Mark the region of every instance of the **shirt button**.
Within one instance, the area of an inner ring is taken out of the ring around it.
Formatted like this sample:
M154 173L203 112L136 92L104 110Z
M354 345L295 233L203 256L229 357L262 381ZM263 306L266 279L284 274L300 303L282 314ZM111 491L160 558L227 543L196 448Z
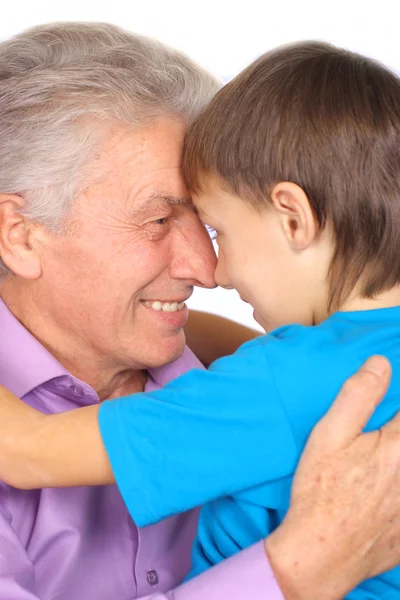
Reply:
M147 573L147 579L149 584L154 587L154 586L158 585L159 581L158 575L156 570L149 570Z

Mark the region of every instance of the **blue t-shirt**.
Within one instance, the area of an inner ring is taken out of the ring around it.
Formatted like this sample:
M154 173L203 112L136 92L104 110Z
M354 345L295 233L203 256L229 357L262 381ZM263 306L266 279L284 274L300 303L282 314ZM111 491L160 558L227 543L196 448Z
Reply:
M382 354L392 362L393 376L389 391L369 422L367 429L379 428L400 409L400 307L369 311L336 313L318 326L306 327L295 325L286 326L245 344L234 355L217 360L208 371L192 370L155 393L140 394L103 403L100 409L100 429L118 485L131 514L138 526L145 526L177 513L202 505L197 538L193 549L192 576L265 537L281 523L288 508L293 475L306 441L314 425L325 413L337 395L343 383L371 354ZM377 600L400 598L400 567L381 576L367 581L346 597L354 600Z

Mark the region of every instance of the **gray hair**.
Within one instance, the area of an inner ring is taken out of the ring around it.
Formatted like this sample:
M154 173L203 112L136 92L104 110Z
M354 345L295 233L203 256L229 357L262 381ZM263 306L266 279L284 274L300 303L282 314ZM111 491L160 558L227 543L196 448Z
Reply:
M53 231L60 231L73 200L85 184L85 170L109 124L115 119L130 126L140 126L153 119L165 115L175 116L190 124L220 87L219 82L184 55L152 39L130 33L110 24L96 23L55 23L34 27L7 41L0 43L0 193L20 195L24 201L22 212L29 218L44 224ZM0 276L9 270L0 259ZM104 126L95 128L94 121Z

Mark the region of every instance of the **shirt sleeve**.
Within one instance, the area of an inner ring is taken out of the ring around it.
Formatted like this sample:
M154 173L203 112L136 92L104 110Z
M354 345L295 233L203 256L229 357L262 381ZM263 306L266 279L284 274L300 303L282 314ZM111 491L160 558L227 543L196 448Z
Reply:
M257 600L285 600L275 578L266 556L262 542L253 546L230 558L172 591L165 594L155 594L140 600L240 600L246 599Z
M229 495L294 472L298 454L290 426L265 357L265 349L258 339L244 345L235 355L216 361L208 371L194 369L157 391L104 402L99 410L99 422L101 433L118 485L129 510L137 525L143 527L223 496Z
M262 542L227 560L198 577L183 585L165 594L153 594L140 600L222 600L241 600L246 597L255 600L284 600L267 559ZM36 592L34 567L10 523L11 518L7 510L0 506L0 600L43 600Z
M36 592L35 577L34 568L24 548L11 525L11 517L6 509L0 506L0 600L42 600Z

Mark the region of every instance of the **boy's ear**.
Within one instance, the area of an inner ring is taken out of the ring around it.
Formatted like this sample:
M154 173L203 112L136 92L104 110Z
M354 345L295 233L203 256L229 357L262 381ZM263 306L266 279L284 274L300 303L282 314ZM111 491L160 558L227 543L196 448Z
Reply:
M0 194L0 257L4 263L14 274L27 279L37 279L41 273L41 264L36 239L37 225L22 215L20 211L23 206L24 202L20 196L9 194Z
M280 215L283 229L289 243L294 250L304 250L314 241L318 233L319 228L316 218L313 213L307 196L301 187L294 183L290 182L281 182L275 185L270 196L273 205Z

